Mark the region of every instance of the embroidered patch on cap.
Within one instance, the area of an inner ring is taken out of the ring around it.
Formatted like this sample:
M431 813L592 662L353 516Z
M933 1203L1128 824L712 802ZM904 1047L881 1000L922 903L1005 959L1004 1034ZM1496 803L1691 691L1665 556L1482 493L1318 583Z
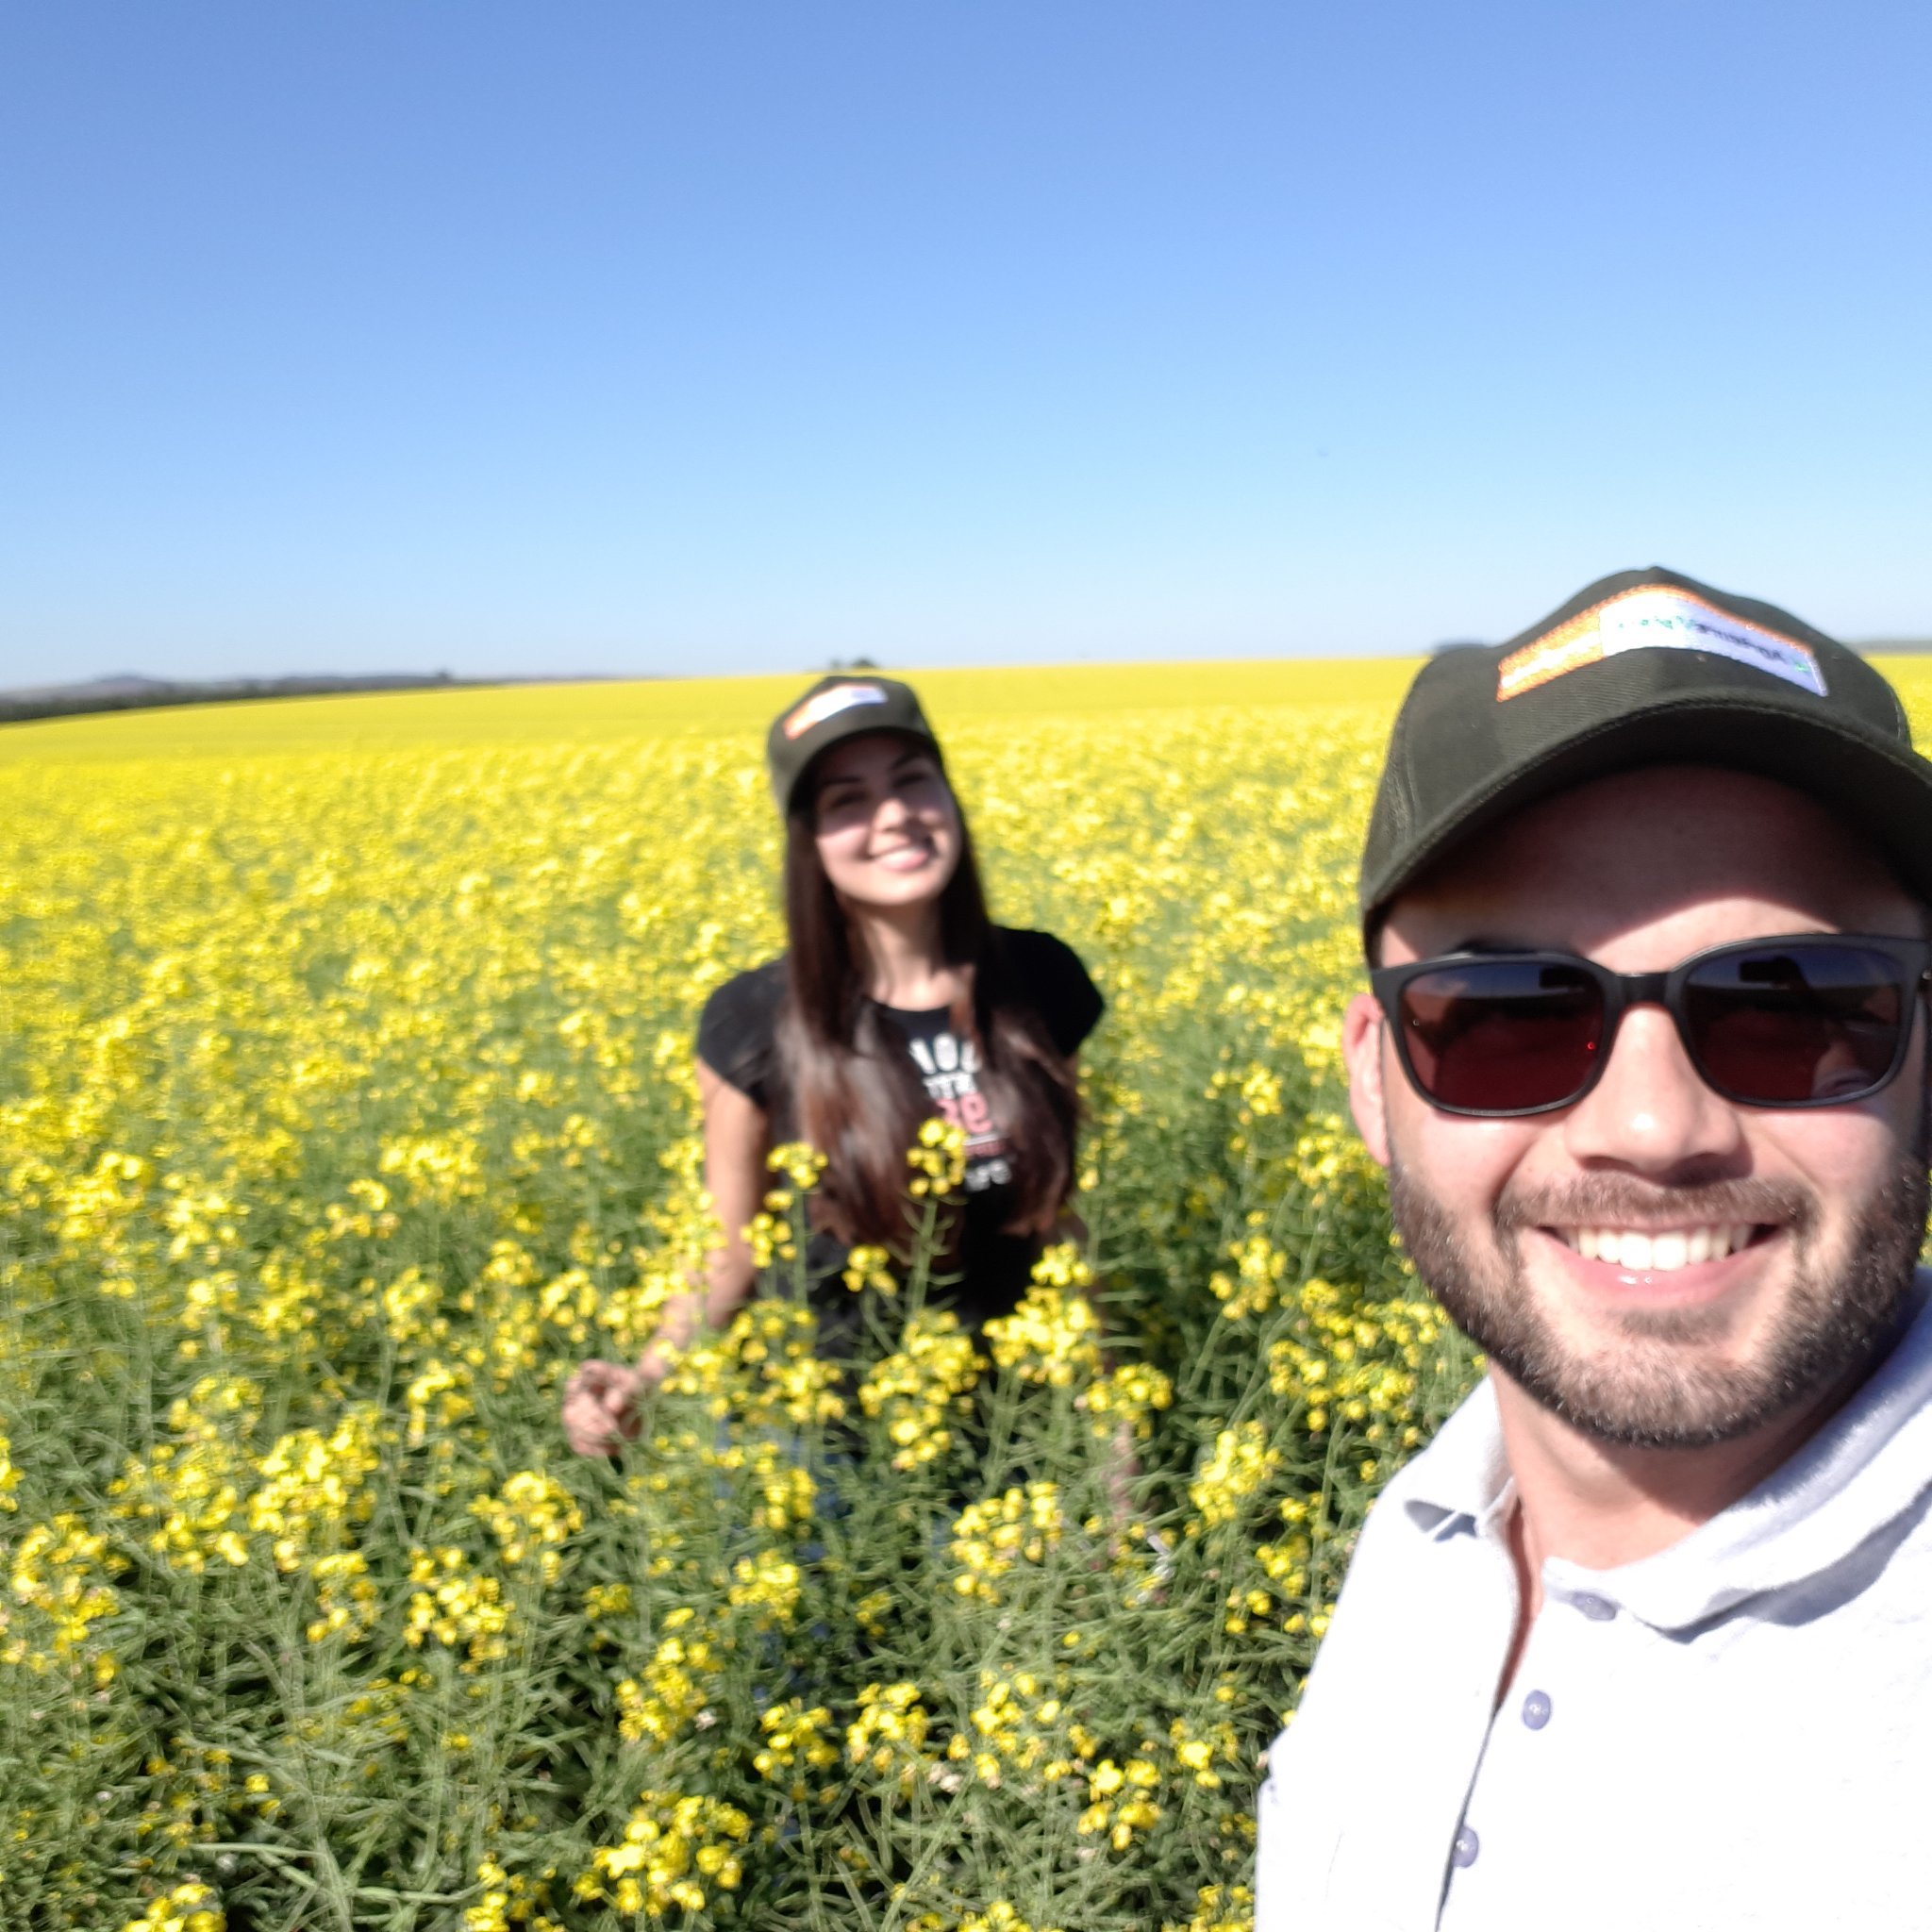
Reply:
M1735 616L1689 592L1657 586L1632 589L1584 612L1502 661L1498 675L1497 701L1506 701L1582 667L1632 650L1659 648L1705 652L1745 663L1823 697L1826 689L1815 654L1807 646Z
M821 722L855 706L887 703L887 692L877 685L860 683L831 687L806 699L783 721L782 731L787 740L795 740Z

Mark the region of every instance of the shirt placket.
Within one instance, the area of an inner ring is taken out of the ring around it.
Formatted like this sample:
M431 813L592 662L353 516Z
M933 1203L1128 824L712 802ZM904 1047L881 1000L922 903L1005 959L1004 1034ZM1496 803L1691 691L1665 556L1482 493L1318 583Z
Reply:
M1618 1625L1627 1615L1607 1595L1588 1591L1551 1591L1546 1583L1544 1600L1524 1647L1514 1676L1497 1706L1449 1857L1439 1926L1444 1932L1532 1923L1553 1895L1550 1890L1581 1875L1553 1872L1549 1847L1569 1837L1566 1816L1594 1781L1602 1742L1591 1716L1617 1674Z

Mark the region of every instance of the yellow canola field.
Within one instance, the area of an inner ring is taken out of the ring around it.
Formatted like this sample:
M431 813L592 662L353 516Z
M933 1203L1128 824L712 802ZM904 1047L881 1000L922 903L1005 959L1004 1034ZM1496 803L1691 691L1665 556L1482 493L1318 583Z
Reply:
M189 757L225 758L405 747L585 743L667 737L760 734L773 716L810 681L808 675L519 685L184 707L42 721L0 729L0 763ZM1211 706L1307 708L1335 705L1393 706L1414 670L1409 660L1362 659L1054 666L892 673L913 679L938 728L989 719L1047 716L1092 717L1127 710Z
M1391 1248L1379 1181L1344 1124L1335 1058L1340 1007L1357 983L1352 873L1384 733L1407 668L1374 663L959 672L921 676L982 847L998 918L1059 932L1087 958L1111 1007L1086 1058L1085 1255L1056 1251L1018 1315L974 1346L931 1291L919 1254L950 1172L942 1140L912 1151L908 1254L854 1283L871 1341L849 1376L815 1359L807 1314L780 1291L689 1359L616 1465L572 1459L554 1422L559 1379L583 1354L634 1351L704 1233L689 1040L708 991L776 948L775 830L758 755L763 722L804 680L542 688L214 708L16 727L0 734L0 1893L17 1923L54 1926L872 1926L929 1932L1221 1932L1244 1924L1257 1754L1292 1703L1367 1501L1466 1386L1472 1366ZM812 1174L796 1153L776 1172L760 1233L782 1282Z

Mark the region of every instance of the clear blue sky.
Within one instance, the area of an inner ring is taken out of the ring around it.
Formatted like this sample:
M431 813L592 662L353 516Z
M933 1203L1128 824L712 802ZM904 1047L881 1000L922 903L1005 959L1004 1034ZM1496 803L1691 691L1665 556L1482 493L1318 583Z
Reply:
M180 675L445 667L470 673L794 669L859 652L903 663L1396 651L1511 632L1603 571L1656 560L1780 603L1847 637L1932 634L1932 8L1720 0L1369 5L1125 0L328 0L10 3L0 9L0 683L128 669Z

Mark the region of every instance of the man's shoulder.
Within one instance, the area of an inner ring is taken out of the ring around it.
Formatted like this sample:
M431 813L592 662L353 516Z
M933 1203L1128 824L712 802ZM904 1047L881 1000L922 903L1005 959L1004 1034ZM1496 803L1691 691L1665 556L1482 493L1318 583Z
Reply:
M1502 1495L1501 1444L1493 1393L1485 1380L1449 1415L1432 1441L1393 1476L1369 1511L1357 1539L1328 1632L1310 1674L1310 1686L1348 1677L1359 1657L1376 1678L1387 1681L1388 1645L1397 1631L1407 1632L1401 1647L1411 1656L1430 1647L1419 1641L1428 1628L1446 1629L1459 1619L1458 1594L1476 1585L1458 1558L1486 1541L1481 1526Z
M1498 1440L1493 1394L1484 1382L1449 1416L1432 1442L1394 1476L1368 1513L1332 1617L1292 1719L1272 1744L1258 1812L1257 1932L1349 1931L1373 1923L1420 1924L1412 1908L1424 1900L1432 1917L1454 1813L1481 1743L1514 1622L1508 1557L1493 1536L1482 1533ZM1449 1830L1438 1836L1432 1823L1447 1816Z
M1432 1651L1428 1633L1453 1630L1467 1614L1481 1616L1489 1605L1463 1602L1466 1594L1483 1590L1482 1574L1462 1560L1480 1549L1492 1557L1479 1527L1498 1497L1494 1474L1501 1452L1493 1394L1485 1380L1447 1418L1434 1440L1391 1480L1367 1515L1354 1549L1327 1633L1309 1674L1307 1689L1316 1704L1355 1696L1354 1679L1362 1678L1366 1695L1390 1687L1395 1657L1418 1658Z

